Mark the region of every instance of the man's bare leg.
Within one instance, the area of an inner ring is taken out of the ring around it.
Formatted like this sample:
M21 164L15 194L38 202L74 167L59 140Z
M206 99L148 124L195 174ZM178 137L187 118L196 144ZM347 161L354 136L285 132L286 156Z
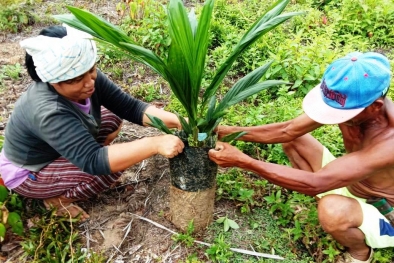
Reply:
M370 249L365 242L365 235L358 227L362 224L363 218L363 214L360 206L357 200L339 195L327 195L320 199L318 206L318 212L319 220L325 232L331 234L335 240L344 246L353 258L364 261L368 259L370 254Z
M285 153L288 157L291 163L293 168L308 171L315 172L321 169L322 165L322 158L324 146L312 136L310 134L306 134L290 142L282 144L282 147Z
M347 248L352 257L361 260L367 260L370 254L370 249L365 242L365 237L362 231L357 227L362 224L363 216L359 203L353 199L338 195L327 195L320 200L318 204L318 210L319 220L324 230L328 233L332 235L334 239ZM293 167L298 169L315 172L321 169L324 146L309 134L307 134L288 143L282 144L284 151L288 157Z

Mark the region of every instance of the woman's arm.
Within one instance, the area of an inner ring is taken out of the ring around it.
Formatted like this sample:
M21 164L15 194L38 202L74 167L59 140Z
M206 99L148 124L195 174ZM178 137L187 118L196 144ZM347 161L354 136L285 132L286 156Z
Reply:
M159 118L165 123L168 128L176 128L181 129L181 125L176 115L167 111L160 109L152 105L152 106L147 107L144 113L143 120L143 126L147 126L150 121L146 114L152 115Z
M156 154L160 154L167 158L171 158L177 155L182 152L184 145L182 141L178 137L171 135L161 135L163 136L147 137L138 140L126 143L116 144L108 146L108 158L111 172L116 172L121 171L139 162Z

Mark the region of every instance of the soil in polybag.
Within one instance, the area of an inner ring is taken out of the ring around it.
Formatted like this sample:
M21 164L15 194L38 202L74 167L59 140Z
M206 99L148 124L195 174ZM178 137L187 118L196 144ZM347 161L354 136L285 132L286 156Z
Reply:
M218 167L214 162L209 159L208 154L208 150L211 148L194 147L186 146L182 153L169 160L170 164L170 168L171 184L176 187L182 190L187 191L194 192L211 188L214 186L216 176Z

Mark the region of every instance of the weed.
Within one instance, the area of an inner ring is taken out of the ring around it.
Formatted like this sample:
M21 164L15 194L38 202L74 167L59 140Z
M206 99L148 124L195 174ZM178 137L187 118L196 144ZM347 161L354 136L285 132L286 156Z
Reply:
M0 242L4 242L3 241L6 235L7 226L9 226L13 232L20 236L24 235L23 223L21 218L23 206L21 198L16 194L9 191L4 185L1 180L0 189Z
M136 86L132 86L128 89L131 95L136 98L141 99L147 102L151 102L153 101L162 99L163 97L161 94L158 86L161 86L154 83L143 83Z
M16 65L3 65L0 70L0 74L4 77L2 78L10 78L14 80L16 80L20 78L22 70L22 66L18 63L14 64Z
M0 5L0 32L14 32L12 33L20 32L28 26L32 25L36 22L37 18L32 11L32 5L28 4L12 4L12 1L10 6L5 3ZM15 3L18 1L14 1Z
M231 262L230 259L233 254L234 253L230 250L230 246L224 241L224 237L223 234L219 234L217 238L215 238L215 242L212 244L210 248L206 250L206 253L209 258L210 259L214 262L218 262L223 263Z
M223 228L224 232L227 232L230 228L233 229L238 229L239 227L239 226L235 221L230 219L226 216L225 217L221 217L216 220L216 223L223 224Z
M98 262L105 262L103 256L92 251L85 251L81 248L79 232L74 228L74 224L79 220L62 217L57 217L55 208L50 211L46 211L42 217L37 219L34 223L34 226L30 228L26 238L21 244L24 251L23 257L27 258L33 262Z
M188 256L184 263L202 263L204 262L200 261L196 255L197 254L193 254L189 256Z
M193 239L192 234L194 231L194 225L193 220L189 222L186 233L182 234L174 234L172 237L173 240L178 243L178 242L181 243L185 244L187 247L191 247L192 246L194 242L194 237Z

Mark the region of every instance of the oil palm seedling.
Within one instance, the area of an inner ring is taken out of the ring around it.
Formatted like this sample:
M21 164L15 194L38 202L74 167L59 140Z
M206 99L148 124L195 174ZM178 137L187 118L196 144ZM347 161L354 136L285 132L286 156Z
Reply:
M272 86L286 84L280 80L272 80L260 81L272 62L270 62L254 70L236 82L223 97L219 102L216 95L217 91L236 59L252 44L262 36L279 25L292 17L300 14L300 12L281 14L290 0L279 0L270 7L246 32L234 47L228 57L215 72L214 76L207 86L202 85L207 70L213 70L206 65L210 36L210 28L215 0L206 0L198 20L193 10L188 13L182 0L170 0L167 8L168 30L171 40L167 57L163 59L153 52L137 44L120 29L98 16L87 11L72 7L67 7L72 14L56 15L57 19L73 27L86 32L90 34L98 40L108 43L124 51L133 59L144 64L152 69L168 82L170 88L185 110L187 119L182 116L178 115L182 128L181 132L170 130L161 120L153 116L148 116L153 126L166 133L178 135L187 145L184 153L170 160L171 180L174 190L171 199L176 202L188 200L188 204L183 203L172 210L173 223L177 221L174 217L181 217L184 222L176 226L186 229L189 219L194 219L195 229L199 229L198 217L204 226L210 222L214 203L208 204L208 198L214 200L214 185L217 168L207 157L206 148L213 148L216 142L215 129L225 115L228 108L250 96ZM193 216L187 216L187 208L189 204L194 212ZM234 139L244 133L231 134L226 140ZM194 160L193 155L201 155L204 160ZM185 171L191 171L189 175L185 175ZM189 168L184 165L195 165ZM182 196L186 194L192 195L187 197ZM196 170L203 167L203 171Z

